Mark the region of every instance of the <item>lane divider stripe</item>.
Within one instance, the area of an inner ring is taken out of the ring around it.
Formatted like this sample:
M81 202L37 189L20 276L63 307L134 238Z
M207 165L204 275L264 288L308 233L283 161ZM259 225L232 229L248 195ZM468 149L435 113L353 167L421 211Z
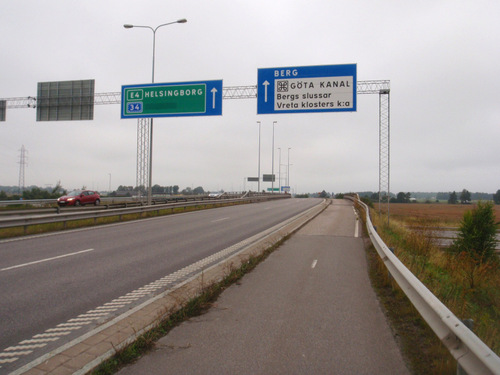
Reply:
M0 270L1 271L5 271L18 268L41 263L49 261L63 258L76 255L83 253L89 252L95 250L93 249L86 249L88 250L84 250L72 253L62 255L50 258L40 260L26 263L9 267L1 269Z

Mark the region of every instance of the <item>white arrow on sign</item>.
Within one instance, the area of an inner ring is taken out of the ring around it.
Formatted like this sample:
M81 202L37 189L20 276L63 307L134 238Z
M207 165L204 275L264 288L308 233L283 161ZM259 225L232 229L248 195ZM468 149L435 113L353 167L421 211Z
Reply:
M216 93L219 91L214 87L211 91L213 95L213 104L212 108L215 109L215 99Z
M267 102L267 93L268 85L270 84L267 80L263 82L263 83L265 90L265 102Z

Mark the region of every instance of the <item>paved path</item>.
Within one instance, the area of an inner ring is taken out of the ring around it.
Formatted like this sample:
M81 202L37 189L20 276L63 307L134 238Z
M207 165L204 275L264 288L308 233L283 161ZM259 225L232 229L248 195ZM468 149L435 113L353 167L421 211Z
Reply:
M156 350L120 371L119 375L136 374L373 374L409 374L368 279L366 259L361 238L355 237L357 223L351 204L346 201L334 200L331 206L298 232L253 271L223 293L209 312L180 325L157 343Z

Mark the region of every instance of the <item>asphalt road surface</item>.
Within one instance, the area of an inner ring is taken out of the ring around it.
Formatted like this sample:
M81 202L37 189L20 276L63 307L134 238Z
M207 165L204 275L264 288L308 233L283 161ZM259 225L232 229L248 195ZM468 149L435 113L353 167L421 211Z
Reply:
M409 374L396 343L369 282L363 240L358 237L360 229L351 202L335 200L330 207L294 235L253 271L223 293L208 313L183 323L158 342L155 351L146 355L136 363L121 370L118 375L145 374L348 374Z
M320 199L287 199L277 201L228 207L115 224L65 232L0 241L0 373L14 369L55 348L119 314L121 310L104 313L99 310L100 317L89 324L81 324L76 318L98 307L187 266L287 219L319 203ZM15 357L10 347L24 345L20 356ZM122 308L129 309L131 304Z

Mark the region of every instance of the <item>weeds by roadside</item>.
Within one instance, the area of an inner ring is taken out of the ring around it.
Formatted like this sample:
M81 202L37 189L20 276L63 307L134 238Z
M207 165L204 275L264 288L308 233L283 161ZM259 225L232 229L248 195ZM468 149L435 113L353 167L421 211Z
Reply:
M231 265L228 269L227 275L220 282L205 286L202 280L202 291L199 296L190 300L181 308L176 311L168 311L155 328L145 333L127 347L117 351L115 355L97 367L92 373L92 375L110 375L129 364L133 363L146 353L154 348L156 342L174 328L190 318L201 315L208 310L224 290L241 279L247 273L253 270L258 264L264 260L276 249L290 237L286 236L276 243L262 251L259 255L249 257L247 261L243 262L239 268L235 268Z
M440 248L435 244L429 231L432 230L432 220L421 219L413 222L425 230L414 231L408 230L402 220L392 219L389 226L386 217L380 217L372 211L372 220L377 227L377 231L387 245L393 249L398 257L427 287L437 297L460 319L472 319L474 323L474 331L482 341L498 354L500 350L500 272L497 261L474 269L474 288L471 288L469 264L466 259L452 255ZM387 275L385 267L374 250L369 248L368 253L372 270L372 278L374 285L380 292L381 298L392 321L400 334L404 349L409 356L415 374L456 374L455 361L417 312L408 306L409 302L403 294ZM400 302L406 299L406 303Z

